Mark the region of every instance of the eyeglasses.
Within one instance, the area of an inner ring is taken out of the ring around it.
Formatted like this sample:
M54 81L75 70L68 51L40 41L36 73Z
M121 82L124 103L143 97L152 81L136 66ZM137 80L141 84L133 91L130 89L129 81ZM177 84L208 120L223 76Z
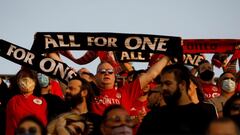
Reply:
M117 125L122 125L123 120L124 121L126 126L131 127L131 128L135 126L135 125L132 118L128 115L124 117L118 116L119 115L115 115L111 117L106 119L106 122L110 122L114 123L112 127L119 126Z
M27 134L31 135L35 135L37 132L37 131L36 127L31 127L28 129L22 128L18 128L16 131L16 135L21 135L29 133Z
M113 69L100 69L102 70L98 70L98 73L104 74L108 73L109 74L113 74L114 73Z

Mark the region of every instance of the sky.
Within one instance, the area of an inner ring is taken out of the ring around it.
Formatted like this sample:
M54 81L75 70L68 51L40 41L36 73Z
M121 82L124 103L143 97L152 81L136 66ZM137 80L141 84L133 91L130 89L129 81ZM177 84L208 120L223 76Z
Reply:
M185 39L240 39L240 7L240 0L1 0L0 9L0 38L30 50L34 39L34 34L37 32L107 32L128 33L149 34L173 36L179 36ZM20 66L12 62L0 57L0 74L15 74L19 70ZM77 65L67 59L63 58L68 65L76 69L83 67L88 68L92 73L96 72L96 66L99 62L98 59L87 65ZM147 63L133 63L134 69L146 69ZM79 57L83 55L85 51L74 51L74 56ZM216 69L217 74L220 74L221 70ZM208 55L209 60L212 55Z

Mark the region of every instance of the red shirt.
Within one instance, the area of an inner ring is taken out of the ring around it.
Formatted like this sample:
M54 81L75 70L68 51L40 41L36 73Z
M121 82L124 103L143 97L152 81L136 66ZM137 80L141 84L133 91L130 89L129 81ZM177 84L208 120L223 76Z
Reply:
M46 101L42 98L41 98L31 95L27 97L21 94L19 95L17 95L11 98L7 105L6 114L6 135L14 135L14 132L17 127L18 124L21 119L29 115L33 115L37 117L40 121L42 121L44 125L47 125L47 105Z
M131 83L127 83L123 85L124 86L118 89L113 88L111 89L100 89L100 95L95 97L93 101L91 102L91 106L92 112L96 113L97 114L102 115L105 109L109 106L113 104L121 104L130 114L130 110L132 106L132 104L136 99L142 95L142 91L140 85L139 79L137 79Z
M51 94L56 95L63 99L64 97L61 86L60 85L58 81L54 80L50 80L51 88Z
M221 95L221 90L217 88L217 86L213 84L208 84L202 83L203 93L205 98L208 99L214 98L217 97Z
M130 110L130 116L132 116L135 120L137 116L138 118L141 112L141 115L145 115L151 110L147 108L148 102L147 100L142 102L143 101L135 100L135 103L134 101L133 105ZM136 134L139 127L141 123L141 121L138 121L137 125L134 127L133 131L133 135L134 135Z
M240 92L240 82L238 82L236 88L235 92Z

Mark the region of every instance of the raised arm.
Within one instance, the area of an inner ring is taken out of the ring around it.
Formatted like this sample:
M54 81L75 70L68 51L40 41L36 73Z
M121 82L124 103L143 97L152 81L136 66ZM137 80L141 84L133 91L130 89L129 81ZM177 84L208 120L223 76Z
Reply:
M160 60L150 67L146 73L147 74L144 74L139 77L141 88L141 89L143 88L154 79L160 74L163 68L167 65L170 60L171 59L167 56L163 56Z
M167 65L171 58L172 59L176 59L178 63L183 63L183 51L181 39L178 39L180 40L175 42L177 43L167 46L167 49L164 56L158 60L155 64L150 67L146 73L146 74L141 75L139 79L140 81L141 88L142 90L145 86L159 75L164 67Z

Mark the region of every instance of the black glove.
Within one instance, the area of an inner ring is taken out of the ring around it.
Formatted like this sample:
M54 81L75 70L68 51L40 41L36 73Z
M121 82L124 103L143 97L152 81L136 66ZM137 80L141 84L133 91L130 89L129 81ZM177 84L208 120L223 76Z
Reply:
M172 42L171 44L167 46L166 55L168 55L170 57L171 61L175 61L176 58L178 63L183 63L183 48L181 44L181 39L177 40L179 39L172 41Z

